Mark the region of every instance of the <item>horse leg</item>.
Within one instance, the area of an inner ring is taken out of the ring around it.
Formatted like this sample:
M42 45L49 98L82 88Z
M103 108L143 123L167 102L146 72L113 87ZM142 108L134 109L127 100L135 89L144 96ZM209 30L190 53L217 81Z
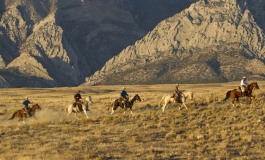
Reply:
M84 110L84 112L87 118L88 118L88 116L86 110Z
M35 120L38 120L35 115L35 114L34 112L33 116Z
M114 112L119 106L119 104L114 102L114 105L113 105L111 114L114 114Z
M250 95L249 99L249 103L253 102L252 101L252 97L253 99L254 100L255 100L255 96L251 95Z
M131 114L133 114L132 109L132 107L130 107Z
M236 100L239 104L239 106L242 106L242 104L243 103L239 102L239 97L237 97Z
M234 101L235 103L235 98L233 97L231 100L233 108L234 106L235 108Z
M114 112L116 108L113 107L112 110L111 114L114 114Z
M69 117L72 112L72 111L69 112L68 110L67 115L68 120L70 120L70 118Z
M165 103L162 108L163 113L164 112L166 105Z
M188 109L185 103L184 102L182 103L186 109Z
M77 113L75 113L75 117L79 120L81 120L77 117Z
M181 110L182 102L181 105L178 106L178 109Z
M68 120L70 120L70 114L73 113L73 107L72 106L68 106L66 109L67 115Z
M21 116L19 121L22 121L24 125L25 123L23 116L22 118Z
M124 116L125 114L127 110L127 109L124 105Z
M255 96L251 95L248 97L248 102L251 106L255 105L254 106L256 105L255 102ZM253 101L254 103L252 103Z
M18 122L21 122L22 121L24 125L25 123L25 122L23 118L23 115L20 116L19 114L19 116L18 119L19 117Z
M36 118L35 113L33 114L31 114L31 120L33 123L33 117L36 121Z

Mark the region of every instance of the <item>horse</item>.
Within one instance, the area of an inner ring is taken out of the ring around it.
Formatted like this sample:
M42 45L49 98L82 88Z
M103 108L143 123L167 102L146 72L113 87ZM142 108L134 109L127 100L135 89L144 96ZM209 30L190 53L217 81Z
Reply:
M120 108L124 109L124 115L128 107L130 110L132 115L132 106L134 105L135 101L139 101L140 102L142 101L139 95L137 93L135 96L126 102L125 103L127 104L123 105L125 104L121 102L120 98L116 99L112 102L110 106L114 106L112 107L112 111L111 114L113 114L115 110L119 107L122 107ZM108 109L109 111L109 108Z
M188 109L185 103L186 101L186 99L185 94L181 94L178 102L176 102L175 98L172 97L172 95L163 96L160 101L158 105L160 106L163 112L164 112L166 106L171 103L171 104L180 103L181 103L181 106L179 106L179 111L180 109L180 108L183 104L185 108ZM162 106L161 107L161 102L164 101L164 105Z
M250 98L250 102L252 97L254 100L255 98L256 97L252 95L252 92L256 89L260 89L257 82L254 82L252 83L247 86L247 90L244 96L242 92L243 91L236 89L235 89L227 91L226 96L224 100L226 100L230 97L231 97L231 101L234 108L235 107L234 102L237 101L240 105L239 98L239 97L243 97L245 96Z
M183 93L185 97L190 100L193 100L193 92L191 91L184 90L183 92L182 90L182 95Z
M26 110L25 109L25 108L18 110L15 112L14 112L12 116L9 120L11 120L15 118L16 117L18 117L19 121L18 119L18 122L23 121L24 125L25 123L24 118L25 118L29 117L27 115L28 115ZM40 108L39 104L34 104L30 106L29 107L30 111L29 111L31 116L30 117L34 117L32 118L37 119L35 115L36 110L41 110L41 106Z
M81 101L82 105L82 106L80 109L78 106L74 107L73 104L71 104L65 107L65 110L68 118L68 120L71 113L75 113L75 117L79 120L81 120L77 117L77 113L79 113L84 112L84 113L88 119L87 111L90 111L88 107L89 107L88 104L88 103L92 104L93 102L91 96L87 96L84 101Z

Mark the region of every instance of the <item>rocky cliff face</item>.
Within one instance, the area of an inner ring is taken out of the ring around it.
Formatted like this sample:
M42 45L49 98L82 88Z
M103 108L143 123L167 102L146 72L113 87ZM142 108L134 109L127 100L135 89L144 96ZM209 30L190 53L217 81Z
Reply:
M254 79L265 79L265 68L264 61L265 59L264 36L263 30L257 24L253 15L258 19L258 15L264 12L258 11L253 14L248 8L254 11L255 6L247 7L251 4L242 0L202 0L193 4L189 8L158 24L155 29L150 32L142 39L138 41L133 45L126 48L117 56L108 61L104 67L92 76L86 79L86 84L106 84L163 83L174 83L178 82L185 83L191 83L214 82L238 80L244 75ZM265 3L261 2L260 5Z
M0 73L4 82L5 80L11 87L32 86L36 87L47 86L68 86L81 84L86 76L90 75L103 66L107 60L116 55L124 48L130 44L141 38L160 21L181 11L197 0L190 0L183 2L180 0L171 0L167 1L159 0L148 0L144 1L138 0L133 1L129 0L111 0L107 1L101 0L94 1L88 0L41 0L37 1L33 0L0 0L0 51L1 59L0 64L1 68Z

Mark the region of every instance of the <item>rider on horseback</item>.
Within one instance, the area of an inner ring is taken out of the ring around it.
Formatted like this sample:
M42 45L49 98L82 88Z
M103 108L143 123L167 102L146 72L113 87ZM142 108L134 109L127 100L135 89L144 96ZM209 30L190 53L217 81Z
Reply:
M73 107L79 106L77 108L80 112L80 110L82 107L82 103L81 99L82 99L80 92L81 91L77 91L75 95L74 96L75 101L73 105Z
M125 106L123 107L126 107L126 103L128 102L129 98L128 93L127 95L126 89L124 86L123 89L120 94L120 99L121 103Z
M31 103L28 99L28 97L26 97L24 101L22 103L24 106L24 108L27 112L29 116L31 116L30 111L29 104L31 104Z
M179 84L176 84L175 87L174 94L173 92L172 98L174 98L176 102L178 102L182 93L179 89Z
M242 79L240 84L242 93L244 97L246 95L248 84L246 80L248 79L244 76L243 79Z

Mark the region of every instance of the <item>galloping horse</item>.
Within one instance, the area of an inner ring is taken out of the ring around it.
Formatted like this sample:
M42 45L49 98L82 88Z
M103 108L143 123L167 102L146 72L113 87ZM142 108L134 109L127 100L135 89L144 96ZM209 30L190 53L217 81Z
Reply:
M26 110L24 108L19 110L18 110L15 112L14 112L12 116L9 120L11 120L15 118L16 117L20 118L19 119L18 122L23 121L24 125L25 123L24 118L25 118L29 117L26 115L28 115ZM30 113L31 117L32 117L36 119L37 119L35 115L36 110L38 109L40 110L41 108L38 104L34 104L28 107L30 108Z
M113 105L111 114L113 114L115 110L119 107L120 107L125 110L124 113L124 115L128 107L130 110L132 114L132 107L134 104L136 100L140 102L142 101L139 95L137 93L132 99L126 102L125 107L124 105L120 100L119 98L115 100L111 103L111 105L112 107ZM108 109L109 111L109 108Z
M186 99L185 95L183 94L181 94L181 95L178 102L176 102L175 98L172 97L172 95L163 96L160 101L159 104L160 108L161 106L161 102L164 101L164 104L161 109L162 109L163 113L165 109L165 108L169 103L173 104L177 103L181 103L181 106L179 106L179 111L180 109L180 108L182 105L183 104L186 109L188 109L185 103Z
M79 113L84 112L84 113L88 119L87 110L87 108L89 112L88 105L88 103L92 104L93 102L91 96L87 96L83 102L82 100L82 107L80 108L77 107L79 106L74 107L73 104L71 104L65 107L65 109L69 120L69 117L71 113L75 113L75 117L79 120L81 120L77 117L77 113Z
M236 100L239 104L240 103L239 101L239 97L243 97L244 96L242 92L243 91L238 91L238 89L234 89L229 91L226 93L226 96L224 100L226 100L230 97L231 97L231 101L233 106L235 106L234 103ZM246 94L245 96L250 98L251 101L251 98L255 99L255 96L252 95L253 90L258 89L260 89L257 83L258 82L254 82L252 83L249 85L248 85Z

